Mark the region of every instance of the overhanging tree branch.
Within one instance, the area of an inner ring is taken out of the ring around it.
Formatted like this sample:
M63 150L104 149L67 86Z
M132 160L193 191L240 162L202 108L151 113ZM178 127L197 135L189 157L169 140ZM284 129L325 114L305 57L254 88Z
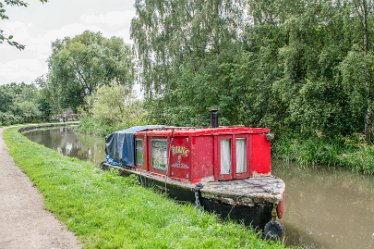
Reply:
M0 20L4 20L9 19L8 15L6 15L6 11L5 6L10 6L27 7L28 3L24 1L20 0L0 0ZM2 44L5 42L12 46L16 47L17 49L22 50L23 50L26 46L13 40L13 35L5 35L4 30L0 29L0 44ZM45 3L48 1L46 0L39 0L40 2Z

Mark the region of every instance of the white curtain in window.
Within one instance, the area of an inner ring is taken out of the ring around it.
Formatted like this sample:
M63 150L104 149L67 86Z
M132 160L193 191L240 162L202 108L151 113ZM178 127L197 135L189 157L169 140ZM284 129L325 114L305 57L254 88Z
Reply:
M152 167L160 170L164 170L164 172L167 168L168 160L167 142L167 139L152 139Z
M136 139L136 165L138 166L142 166L143 164L143 146L142 139Z
M220 153L221 151L220 160L221 174L227 174L231 173L231 139L221 139L220 144Z
M247 171L246 149L246 139L244 138L240 138L236 139L236 173L243 173Z

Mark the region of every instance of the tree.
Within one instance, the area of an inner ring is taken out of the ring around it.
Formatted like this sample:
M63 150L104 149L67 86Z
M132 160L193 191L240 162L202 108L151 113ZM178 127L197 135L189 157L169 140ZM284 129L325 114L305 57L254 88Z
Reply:
M350 93L350 100L353 105L361 107L359 111L363 114L361 120L364 120L364 131L366 142L371 143L373 135L372 126L373 91L374 57L373 43L374 35L373 26L374 28L374 3L370 0L353 0L345 7L350 14L349 21L349 28L351 32L350 37L352 44L351 48L345 57L340 66L342 77L342 81L345 87Z
M200 125L208 123L207 109L213 106L219 108L223 124L242 124L254 126L268 126L278 132L294 132L302 136L339 135L347 135L357 132L365 132L370 141L373 98L372 88L373 80L373 0L294 0L276 0L272 1L256 0L224 0L202 1L185 0L175 1L146 0L136 2L137 15L132 22L131 30L138 64L141 71L139 77L145 91L151 117L160 122L182 125Z
M185 1L141 1L137 0L135 4L137 15L132 21L131 30L131 35L134 40L134 49L139 60L140 72L138 80L143 84L146 96L150 98L156 97L174 88L180 72L180 65L190 66L193 73L202 69L213 59L217 59L223 48L232 45L231 41L235 40L236 35L240 20L240 6L238 2L229 0L195 1L183 0ZM212 58L208 56L212 53Z
M3 0L5 1L0 1L0 20L9 19L9 18L6 14L6 6L12 6L27 7L28 5L25 1L19 0ZM25 48L25 46L13 40L13 35L6 35L4 32L4 30L0 29L0 44L4 43L2 42L7 42L9 45L14 46L19 49L21 50ZM48 1L46 0L40 0L40 2L44 3Z
M33 122L42 120L42 114L38 100L38 96L39 92L35 85L31 85L23 83L13 83L9 84L0 86L0 123L3 125L8 125L18 123Z
M131 52L129 46L125 45L122 39L113 37L109 39L102 36L101 33L86 32L72 38L67 37L62 40L55 41L52 45L53 52L49 59L49 67L48 82L51 89L62 108L70 107L74 110L83 105L86 97L91 95L95 90L97 86L108 85L115 83L129 87L132 85L132 69Z
M36 99L37 102L43 119L43 121L49 121L52 114L59 114L61 113L61 109L59 107L59 103L54 99L52 90L50 88L48 83L48 79L46 75L44 75L39 77L34 81L34 85L36 85L38 89L38 93Z
M360 24L360 29L362 37L362 48L364 55L365 66L364 67L364 75L367 94L366 101L367 99L367 105L365 117L365 136L367 143L372 142L373 133L372 128L372 114L373 92L373 76L374 56L372 48L373 30L374 22L373 17L374 5L373 1L369 0L354 0L353 3L356 9L356 12L359 18Z

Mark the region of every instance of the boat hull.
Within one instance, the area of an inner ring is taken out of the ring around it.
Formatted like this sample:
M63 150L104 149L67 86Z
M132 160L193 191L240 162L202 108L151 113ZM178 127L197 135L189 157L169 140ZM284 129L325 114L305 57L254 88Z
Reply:
M224 203L218 199L210 198L204 198L199 191L198 193L197 193L201 207L206 211L217 214L221 218L225 220L230 219L254 228L263 230L266 223L270 221L273 204L269 202L264 202L256 203L252 206L236 205L231 205L227 203ZM186 188L170 184L153 179L148 178L138 174L138 180L141 185L145 187L154 189L159 192L167 194L170 197L181 203L191 203L196 204L196 195L195 190L187 187Z

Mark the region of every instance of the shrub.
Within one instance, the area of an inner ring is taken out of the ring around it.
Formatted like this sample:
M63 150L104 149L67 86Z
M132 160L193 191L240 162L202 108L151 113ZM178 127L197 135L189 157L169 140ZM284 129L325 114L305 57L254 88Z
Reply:
M126 128L131 126L144 124L147 116L143 106L143 101L136 99L131 90L126 89L121 85L115 84L108 86L102 86L97 89L96 93L86 99L86 111L81 111L81 121L80 130L84 132L101 135L105 135L115 130Z

